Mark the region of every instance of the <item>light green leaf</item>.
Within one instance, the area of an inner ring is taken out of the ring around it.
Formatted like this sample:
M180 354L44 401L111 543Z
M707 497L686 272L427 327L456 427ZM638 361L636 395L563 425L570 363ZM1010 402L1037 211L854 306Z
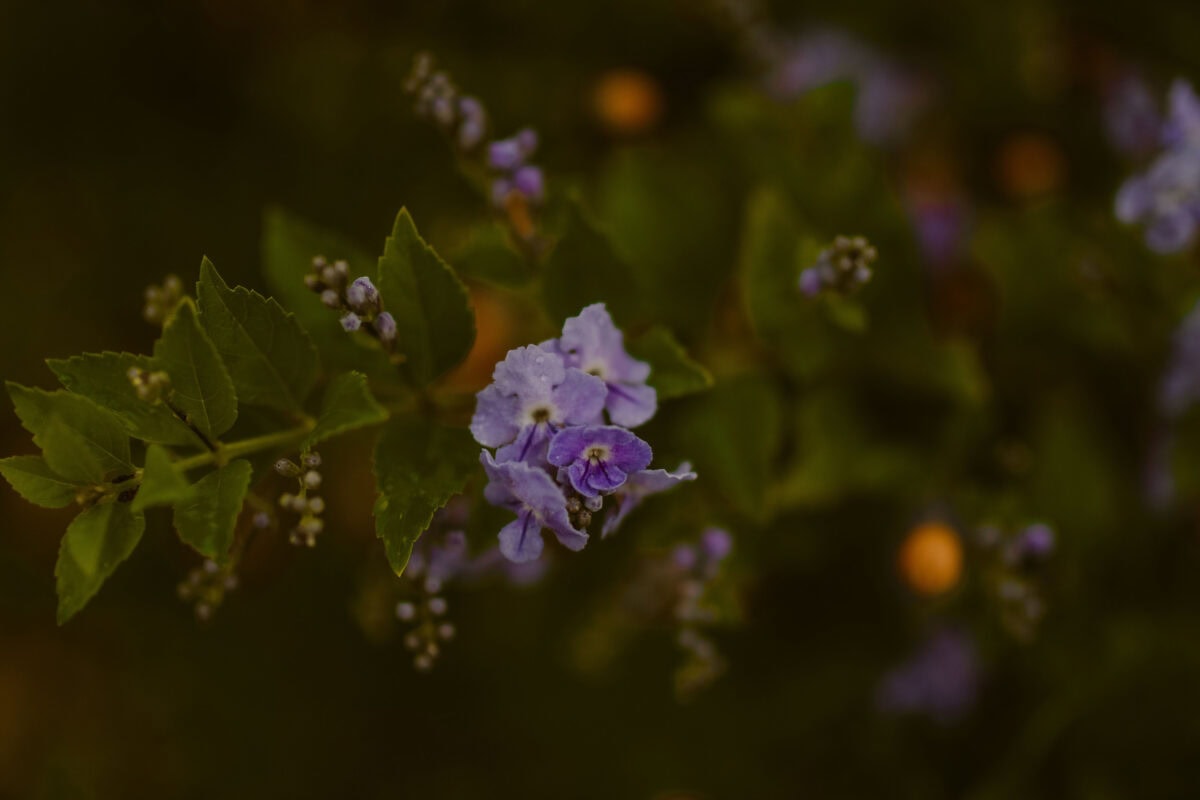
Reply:
M310 272L313 256L322 255L330 261L343 260L348 261L351 277L376 275L377 257L342 237L298 218L278 208L271 208L265 214L262 244L262 258L267 280L273 293L295 317L312 338L327 369L353 369L369 375L372 379L398 381L398 373L387 355L369 337L348 335L341 327L338 314L323 305L318 295L304 285L304 276Z
M154 345L154 355L158 367L167 372L171 380L170 402L186 414L190 422L211 439L218 437L232 426L237 417L237 398L232 381L212 341L199 324L195 307L190 299L185 299L168 322L160 339Z
M133 511L128 503L115 502L97 505L83 511L73 520L61 542L56 568L58 603L57 620L60 626L86 605L120 563L130 555L144 532L144 515Z
M533 262L516 251L510 242L510 236L503 226L494 222L489 222L474 229L466 242L454 252L452 259L458 274L500 287L517 288L528 284L536 274L536 268Z
M587 218L578 200L573 199L568 206L564 232L546 262L543 289L544 304L553 319L559 323L579 313L580 309L595 302L604 302L618 324L625 323L637 316L640 308L634 273L628 264L618 255L608 237Z
M429 525L435 512L446 504L452 496L461 491L470 475L478 468L479 447L465 429L446 427L418 417L396 417L386 427L376 447L374 469L380 494L375 506L376 534L383 541L389 562L396 573L401 574L408 562L414 543Z
M173 466L169 454L162 446L152 445L147 448L141 483L136 496L132 502L133 510L139 511L152 506L171 505L188 500L194 496L194 489L180 471Z
M126 353L104 352L97 354L86 354L67 359L51 359L46 362L67 390L85 396L116 415L133 437L149 442L172 445L200 445L199 441L192 431L162 403L150 403L140 398L127 375L131 368L152 370L156 367L150 357Z
M9 383L8 388L17 414L26 429L34 435L34 441L41 449L49 467L64 478L81 483L99 482L120 474L133 472L128 437L125 428L117 418L84 397L64 391L46 392Z
M660 401L684 396L706 390L713 386L713 376L704 366L690 358L683 347L666 327L657 326L629 344L629 351L634 357L647 362L652 366L648 382L656 391Z
M64 508L74 501L79 485L60 476L50 469L43 458L38 456L15 456L0 460L0 473L19 494L29 502L44 508Z
M466 288L454 273L420 237L407 210L401 209L378 265L378 287L386 308L395 318L397 325L397 349L407 358L403 369L417 385L425 385L460 363L470 350L475 338L475 324Z
M299 411L319 372L317 352L311 340L292 314L288 313L275 301L243 287L230 288L206 257L202 262L197 291L201 323L224 360L241 403L267 406L285 411Z
M194 491L193 499L176 504L174 519L176 529L181 539L203 555L219 562L225 559L233 542L237 519L249 487L252 470L252 463L242 458L209 473L192 487Z
M366 377L360 373L351 372L339 376L332 381L326 390L316 425L306 442L309 446L348 431L385 421L388 413L372 396L368 387Z
M830 320L843 329L851 333L862 333L867 330L869 322L866 310L856 298L831 295L825 298L824 305Z

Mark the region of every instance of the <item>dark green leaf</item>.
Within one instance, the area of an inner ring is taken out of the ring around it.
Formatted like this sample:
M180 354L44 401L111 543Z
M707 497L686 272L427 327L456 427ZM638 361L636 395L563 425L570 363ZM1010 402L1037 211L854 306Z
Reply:
M253 467L248 460L240 459L208 474L193 486L194 494L193 499L176 504L174 517L176 529L181 539L205 556L219 562L225 559L233 542L237 519L249 487Z
M240 402L267 406L285 411L299 411L315 381L319 370L317 352L311 340L292 314L287 312L275 301L243 287L230 288L206 257L202 263L197 292L201 323L224 360L234 384Z
M461 491L470 475L479 468L478 457L480 448L465 429L445 427L418 417L397 417L387 425L376 447L374 469L380 494L375 506L377 536L383 540L389 562L396 573L401 574L408 562L414 543L429 525L435 512L447 503L451 497Z
M629 344L629 351L634 357L647 362L652 366L648 382L656 391L660 401L684 396L705 390L713 386L713 377L705 367L689 357L683 347L668 329L657 326Z
M320 414L315 427L306 442L310 446L350 430L382 422L387 419L387 411L374 399L369 390L366 377L360 373L351 372L339 376L332 381L326 390Z
M633 271L614 249L608 237L589 220L576 199L568 204L564 231L546 263L543 290L544 303L552 318L559 323L576 314L584 307L595 302L603 302L619 325L637 317L640 307Z
M190 422L211 439L218 437L232 426L237 416L237 398L233 383L212 341L199 325L195 307L190 300L185 299L168 322L154 348L155 359L159 368L167 372L171 380L170 402L187 416Z
M536 276L536 269L533 262L516 251L512 246L506 228L496 223L487 223L474 229L470 237L454 254L452 260L457 272L463 276L501 287L516 288L527 284Z
M172 445L198 445L199 441L192 431L162 403L150 403L140 398L128 377L129 370L135 368L149 371L156 368L151 357L123 353L105 352L97 354L86 354L67 359L51 359L46 362L66 389L89 398L118 417L133 437L149 442Z
M133 511L129 504L117 502L97 505L83 511L73 520L61 542L56 568L58 602L57 621L61 625L84 607L121 562L129 556L141 538L144 528L144 515Z
M162 446L152 445L147 448L141 483L137 494L132 502L132 506L135 511L153 506L171 505L188 500L194 496L194 490L183 474L173 466L169 454Z
M0 473L19 494L29 502L44 508L60 508L68 506L74 501L79 485L60 476L50 469L43 458L38 456L15 456L0 460Z
M49 467L64 478L82 483L103 481L117 473L130 473L134 471L130 456L129 440L125 428L117 418L84 397L63 391L48 392L8 383L8 387L17 414L26 429L34 435L34 441L41 449Z
M378 286L387 310L394 315L397 325L397 348L406 358L404 370L418 385L425 385L460 363L469 352L475 337L474 317L465 287L455 274L420 237L407 210L403 208L397 217L392 234L386 241L383 256L379 259Z

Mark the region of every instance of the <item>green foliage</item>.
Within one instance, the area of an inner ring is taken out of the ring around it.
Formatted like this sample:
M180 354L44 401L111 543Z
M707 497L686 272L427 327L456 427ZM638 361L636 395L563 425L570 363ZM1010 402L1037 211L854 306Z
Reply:
M147 448L141 483L136 496L132 502L132 510L139 511L152 506L172 505L191 499L196 493L185 477L172 463L168 452L160 445L151 445Z
M61 542L56 568L58 603L57 622L63 624L86 605L121 562L128 558L140 540L145 526L144 514L133 511L128 503L110 502L93 506L83 511L73 520Z
M417 417L395 417L385 428L375 450L374 468L379 494L375 507L376 533L384 544L389 563L396 574L401 574L408 562L414 544L429 525L435 512L446 504L451 497L462 490L471 474L479 470L479 447L466 429L446 427Z
M64 478L81 483L103 481L119 474L133 472L128 435L119 420L84 397L63 391L48 392L8 383L8 388L17 414L25 428L32 433L50 469Z
M633 270L616 251L607 235L600 231L586 215L578 199L572 198L567 207L563 232L545 264L543 291L544 304L552 319L557 323L577 314L581 308L596 302L604 302L613 318L620 325L638 317L642 310L638 296L633 289L637 284Z
M461 362L470 350L475 338L474 316L469 303L466 288L451 269L419 235L408 211L402 208L396 219L392 234L388 238L378 266L378 287L388 311L394 315L397 325L397 349L405 355L404 371L418 385L426 385Z
M176 504L174 519L176 529L181 539L203 555L218 562L224 561L233 542L237 519L249 487L253 465L247 460L239 459L209 473L194 485L192 498Z
M648 382L656 390L659 401L681 397L700 392L712 387L714 380L712 374L701 364L690 358L684 348L675 338L668 328L656 326L640 337L627 343L631 355L650 364L651 372Z
M382 422L388 418L387 411L372 397L365 375L351 371L333 379L326 390L316 425L306 442L310 446L348 431Z
M214 344L198 322L195 306L190 300L185 300L165 326L161 338L154 344L154 357L159 368L168 373L172 382L168 401L185 414L189 422L210 439L215 439L230 428L237 418L238 404L233 382Z
M489 223L474 228L469 237L453 254L452 261L457 272L464 277L505 288L517 288L527 285L536 275L536 268L532 261L513 249L508 231L499 223Z
M0 459L0 473L19 494L27 501L44 508L64 508L74 501L79 484L63 478L50 469L44 458L37 456L14 456Z
M222 357L232 379L240 402L267 406L289 412L299 412L319 372L317 352L312 342L293 316L275 302L243 287L230 289L207 257L202 263L197 291L201 323Z
M376 275L376 258L358 246L331 232L309 223L278 208L271 208L265 213L261 246L263 266L273 293L294 316L311 337L326 369L354 369L374 379L395 381L396 373L386 353L364 337L349 337L339 323L337 314L322 304L317 294L304 285L304 276L310 272L313 256L324 255L331 262L338 259L348 261L351 276Z

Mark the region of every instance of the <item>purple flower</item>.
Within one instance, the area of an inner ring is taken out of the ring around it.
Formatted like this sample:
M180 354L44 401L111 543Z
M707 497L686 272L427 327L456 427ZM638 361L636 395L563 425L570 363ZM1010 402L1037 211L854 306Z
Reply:
M514 172L511 183L512 188L518 192L531 202L540 202L544 196L544 178L541 168L534 166L522 166Z
M487 114L482 104L476 97L464 96L459 99L459 121L457 135L458 146L465 151L472 151L483 141L487 127Z
M351 309L360 313L366 313L377 308L379 303L379 292L369 278L364 276L354 280L346 290L346 300Z
M383 312L375 319L373 325L382 343L389 344L394 343L397 333L397 327L395 319L390 312Z
M1014 564L1034 562L1044 560L1052 554L1055 546L1055 535L1053 529L1043 523L1034 523L1021 530L1012 542L1009 552L1009 561Z
M550 464L561 468L560 476L564 475L576 491L585 498L611 493L624 484L629 474L645 469L651 461L652 451L648 444L626 429L615 426L592 426L565 429L556 434L550 443L547 458Z
M969 211L965 202L954 196L914 198L909 201L909 213L913 223L921 252L931 266L939 268L951 265L962 256L969 227Z
M629 356L623 346L623 334L614 324L603 302L585 307L578 316L568 319L564 324L562 334L556 345L569 367L575 367L604 381L608 389L604 406L612 422L623 427L636 427L652 418L658 408L656 391L645 383L650 373L650 366Z
M880 710L892 713L923 713L946 725L958 721L973 704L978 691L979 669L973 642L964 634L956 630L948 629L936 633L925 642L914 656L887 674L879 686L877 701Z
M525 154L519 142L514 138L492 141L488 147L488 165L496 171L509 172L524 164Z
M661 469L643 470L633 473L615 493L616 505L606 518L602 527L602 537L606 537L615 531L626 516L638 506L646 497L669 490L681 483L694 480L698 476L691 469L691 465L685 462L679 466L674 473Z
M1110 142L1118 151L1135 156L1144 156L1153 151L1161 140L1163 123L1157 104L1146 83L1134 74L1127 74L1116 81L1109 87L1104 106L1105 125Z
M724 560L732 550L733 544L730 534L723 529L714 527L703 531L700 542L700 549L709 563L714 565Z
M543 550L542 530L549 527L562 545L573 551L581 550L587 544L588 534L575 529L571 524L563 493L545 471L520 461L496 462L487 450L481 453L481 461L490 481L485 490L485 497L491 504L509 509L517 514L517 519L502 528L498 535L501 553L511 561L520 563L537 559Z
M1190 83L1178 78L1169 89L1167 118L1163 126L1161 138L1163 145L1169 148L1181 145L1194 145L1200 142L1200 99L1196 95Z
M561 355L534 345L513 349L494 369L493 383L477 394L477 407L470 428L477 441L487 447L498 447L497 457L501 461L542 459L551 434L566 425L592 424L598 421L605 402L606 392L602 381L577 369L567 367Z
M339 320L345 332L354 332L360 329L362 322L361 318L356 313L348 313Z
M1159 388L1158 406L1161 414L1169 420L1176 420L1182 416L1200 400L1200 302L1197 302L1174 333L1172 354Z
M808 267L801 272L799 280L799 286L801 293L808 297L816 297L821 291L824 284L819 270L814 267Z

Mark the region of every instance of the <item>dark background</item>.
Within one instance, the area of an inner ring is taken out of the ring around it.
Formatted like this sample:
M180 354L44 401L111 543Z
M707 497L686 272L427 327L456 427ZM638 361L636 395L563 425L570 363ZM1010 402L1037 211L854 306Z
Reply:
M775 527L794 538L768 549L744 591L746 623L719 636L732 668L712 689L683 705L670 692L675 653L668 633L651 629L598 674L574 668L571 639L606 600L606 587L636 544L626 537L558 565L543 585L527 590L488 588L449 595L460 636L431 676L418 675L388 624L364 630L354 610L364 582L382 560L370 530L365 437L329 447L340 532L311 553L267 543L247 565L242 585L210 625L197 625L174 589L195 560L175 542L166 517L152 518L144 542L86 611L64 628L54 627L53 561L67 512L43 512L0 490L0 795L16 797L1090 797L1196 796L1200 729L1200 667L1196 547L1186 528L1137 528L1106 540L1091 592L1048 623L1039 641L991 663L992 681L972 715L955 727L881 717L870 704L878 675L908 649L911 602L893 576L892 548L907 522L892 504L864 501L840 510L836 530L817 513ZM605 133L589 111L590 88L606 69L634 66L656 77L667 100L661 142L701 124L704 99L714 85L746 74L724 30L696 2L259 2L5 2L0 16L0 376L30 385L52 384L42 359L101 349L146 351L155 333L140 317L142 287L173 271L190 279L206 253L230 280L257 286L261 210L274 202L378 249L398 207L405 204L436 245L441 223L477 203L436 132L415 118L400 86L418 49L432 50L462 86L485 99L502 132L528 122L541 130L546 173L587 186L625 143ZM1200 75L1195 3L810 4L772 9L781 24L838 23L933 72L945 85L943 114L958 120L957 149L970 190L986 202L1006 203L993 171L995 149L1013 131L1031 128L1055 135L1069 155L1064 194L1104 209L1123 172L1101 141L1097 100L1075 83L1048 90L1017 81L1019 56L1044 36L1067 52L1097 46L1146 66L1152 76ZM30 453L28 438L8 411L0 415L0 452ZM1102 412L1100 427L1119 439L1129 432ZM1137 481L1136 463L1116 466L1118 480Z

